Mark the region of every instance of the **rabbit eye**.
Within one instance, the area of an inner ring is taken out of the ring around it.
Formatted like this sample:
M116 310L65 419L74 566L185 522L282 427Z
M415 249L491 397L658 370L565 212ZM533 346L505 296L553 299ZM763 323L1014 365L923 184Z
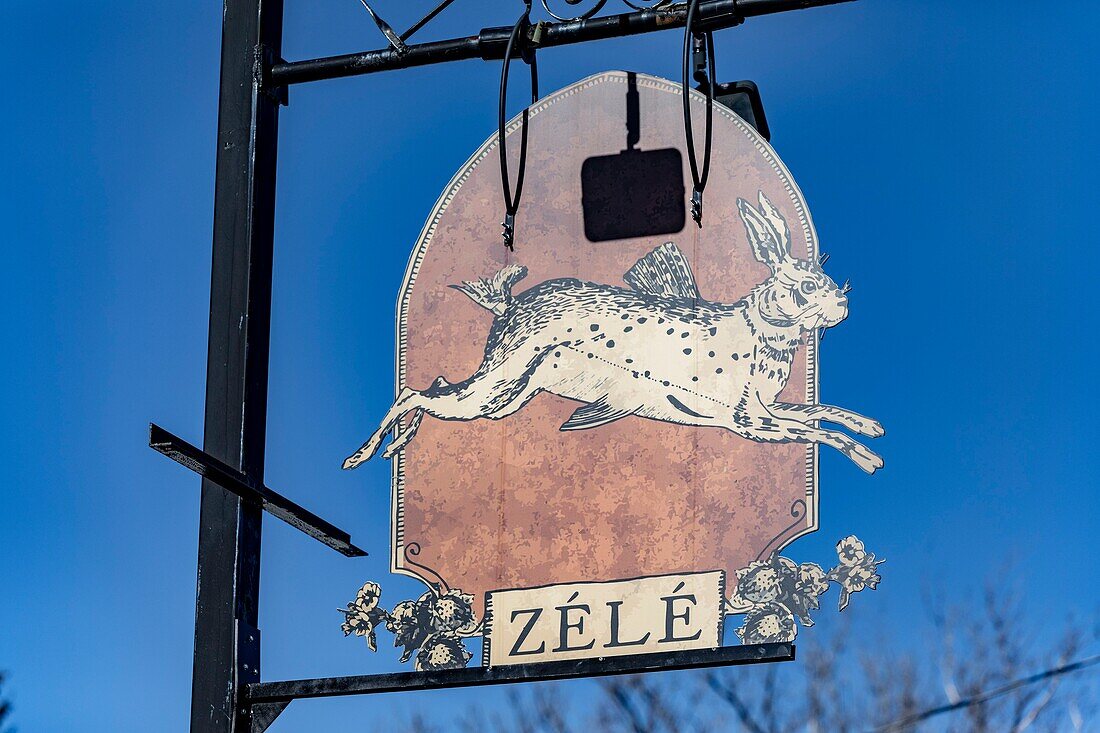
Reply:
M801 284L800 288L803 293L808 295L814 293L818 288L816 282L812 281L805 281Z

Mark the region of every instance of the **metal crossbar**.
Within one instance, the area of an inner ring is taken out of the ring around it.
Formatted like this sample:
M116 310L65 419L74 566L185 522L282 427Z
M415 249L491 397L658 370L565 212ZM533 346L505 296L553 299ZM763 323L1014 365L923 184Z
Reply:
M150 424L150 447L231 492L244 500L259 506L265 511L346 556L351 557L367 556L367 552L352 544L350 535L266 486L253 481L247 476L155 424Z
M795 646L789 642L757 645L720 647L715 649L695 650L489 667L477 667L460 669L254 683L246 686L247 701L254 709L252 733L262 733L292 700L409 691L417 691L582 678L789 661L795 660Z
M695 650L488 667L475 667L439 671L407 672L373 675L254 683L247 686L247 696L251 703L274 703L301 699L392 692L479 686L525 681L543 681L739 665L767 662L794 661L796 647L789 642L745 646L727 646L714 649Z
M393 47L351 54L291 62L280 61L271 66L268 85L276 87L469 59L496 60L503 59L512 27L483 28L477 35L408 45L401 52ZM685 27L688 4L677 4L655 10L645 10L573 21L541 23L538 42L530 41L530 45L540 49ZM699 3L694 25L700 32L718 30L738 25L747 18L794 10L850 2L854 0L707 0Z

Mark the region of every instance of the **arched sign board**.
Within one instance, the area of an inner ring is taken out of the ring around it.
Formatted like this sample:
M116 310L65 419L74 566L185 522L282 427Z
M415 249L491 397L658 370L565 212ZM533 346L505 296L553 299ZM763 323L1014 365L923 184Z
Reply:
M498 225L502 211L496 135L481 147L446 187L412 252L397 308L397 373L394 405L369 441L346 461L350 469L371 458L392 460L392 571L420 578L429 587L422 597L384 610L376 583L366 583L346 612L345 633L366 636L372 647L383 625L419 670L464 666L471 661L463 638L483 636L483 664L497 665L721 646L726 617L743 614L736 634L743 642L790 641L832 583L839 585L842 608L851 592L877 584L876 561L853 536L841 541L834 569L786 560L777 551L818 527L818 450L838 450L870 474L883 464L862 439L883 434L877 422L847 409L818 405L818 334L847 316L847 296L821 268L818 240L803 196L776 153L750 126L720 104L714 108L712 167L702 228L681 217L668 232L669 189L681 195L687 171L680 85L646 75L607 71L547 96L529 109L528 169L513 252L502 246ZM603 221L592 166L628 148L680 157L680 181L652 181L658 201L638 204L634 222L620 212ZM644 231L652 222L662 234L613 239L595 233ZM697 131L703 128L705 97L691 93ZM518 158L519 118L507 126L511 155Z

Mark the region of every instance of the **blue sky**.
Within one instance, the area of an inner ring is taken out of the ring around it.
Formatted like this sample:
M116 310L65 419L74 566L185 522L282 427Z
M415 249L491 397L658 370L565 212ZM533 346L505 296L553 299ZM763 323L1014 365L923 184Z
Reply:
M857 598L869 633L897 637L920 623L925 588L938 598L959 598L991 576L1016 584L1034 618L1095 615L1100 603L1091 556L1098 531L1095 294L1100 265L1094 221L1098 190L1096 8L1090 3L930 3L868 1L756 20L717 36L719 77L756 80L763 93L776 147L807 196L833 275L854 282L851 317L823 344L824 397L881 416L889 435L877 442L888 468L871 479L831 452L822 454L822 531L796 544L792 556L826 560L836 539L854 531L889 560L880 591ZM189 703L199 481L145 447L147 422L154 420L197 443L201 439L221 4L9 0L0 11L0 53L6 73L0 132L4 269L0 443L2 462L0 657L25 732L185 730ZM398 668L388 649L375 656L340 635L337 608L367 579L383 580L390 603L417 591L414 583L387 576L388 471L381 462L344 475L339 462L389 404L392 379L392 311L406 257L439 190L494 126L498 66L475 62L294 88L282 117L267 473L269 483L352 532L373 556L350 562L275 521L265 523L261 615L265 679L375 672ZM676 77L681 35L672 32L546 52L540 66L546 92L608 67ZM356 0L287 0L285 58L296 59L376 47L378 36ZM305 731L405 715L419 706L493 703L499 690L295 704L273 730ZM424 36L464 34L514 21L519 3L460 0ZM378 3L395 27L405 27L434 2Z

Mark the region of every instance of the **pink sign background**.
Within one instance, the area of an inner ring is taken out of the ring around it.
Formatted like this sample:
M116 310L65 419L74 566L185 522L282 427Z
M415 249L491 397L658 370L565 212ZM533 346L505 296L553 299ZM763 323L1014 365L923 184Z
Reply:
M631 416L595 429L562 433L558 428L581 403L542 393L517 413L503 420L441 421L426 417L416 438L393 460L393 569L434 580L433 573L474 596L477 609L486 590L719 569L730 573L817 526L816 447L794 444L757 444L721 429L682 426ZM544 98L530 110L527 177L517 223L515 252L507 252L499 236L503 208L495 134L455 177L436 206L413 253L398 309L398 385L424 390L440 375L453 384L477 370L493 316L448 285L487 276L514 262L530 269L516 293L551 278L567 277L622 286L622 275L641 257L665 241L673 241L688 258L704 299L732 303L769 275L768 269L753 258L735 203L738 196L754 201L761 190L772 200L790 225L794 257L817 257L815 235L800 192L770 147L734 113L715 105L712 170L706 191L704 227L700 229L689 218L683 232L658 237L590 243L585 237L581 203L581 166L588 157L616 153L625 148L627 73L607 71ZM679 147L683 156L686 188L690 196L679 84L639 74L642 150ZM816 341L798 349L784 401L814 402L816 389ZM702 140L705 99L692 93L697 139ZM518 120L507 133L514 172L519 145Z

